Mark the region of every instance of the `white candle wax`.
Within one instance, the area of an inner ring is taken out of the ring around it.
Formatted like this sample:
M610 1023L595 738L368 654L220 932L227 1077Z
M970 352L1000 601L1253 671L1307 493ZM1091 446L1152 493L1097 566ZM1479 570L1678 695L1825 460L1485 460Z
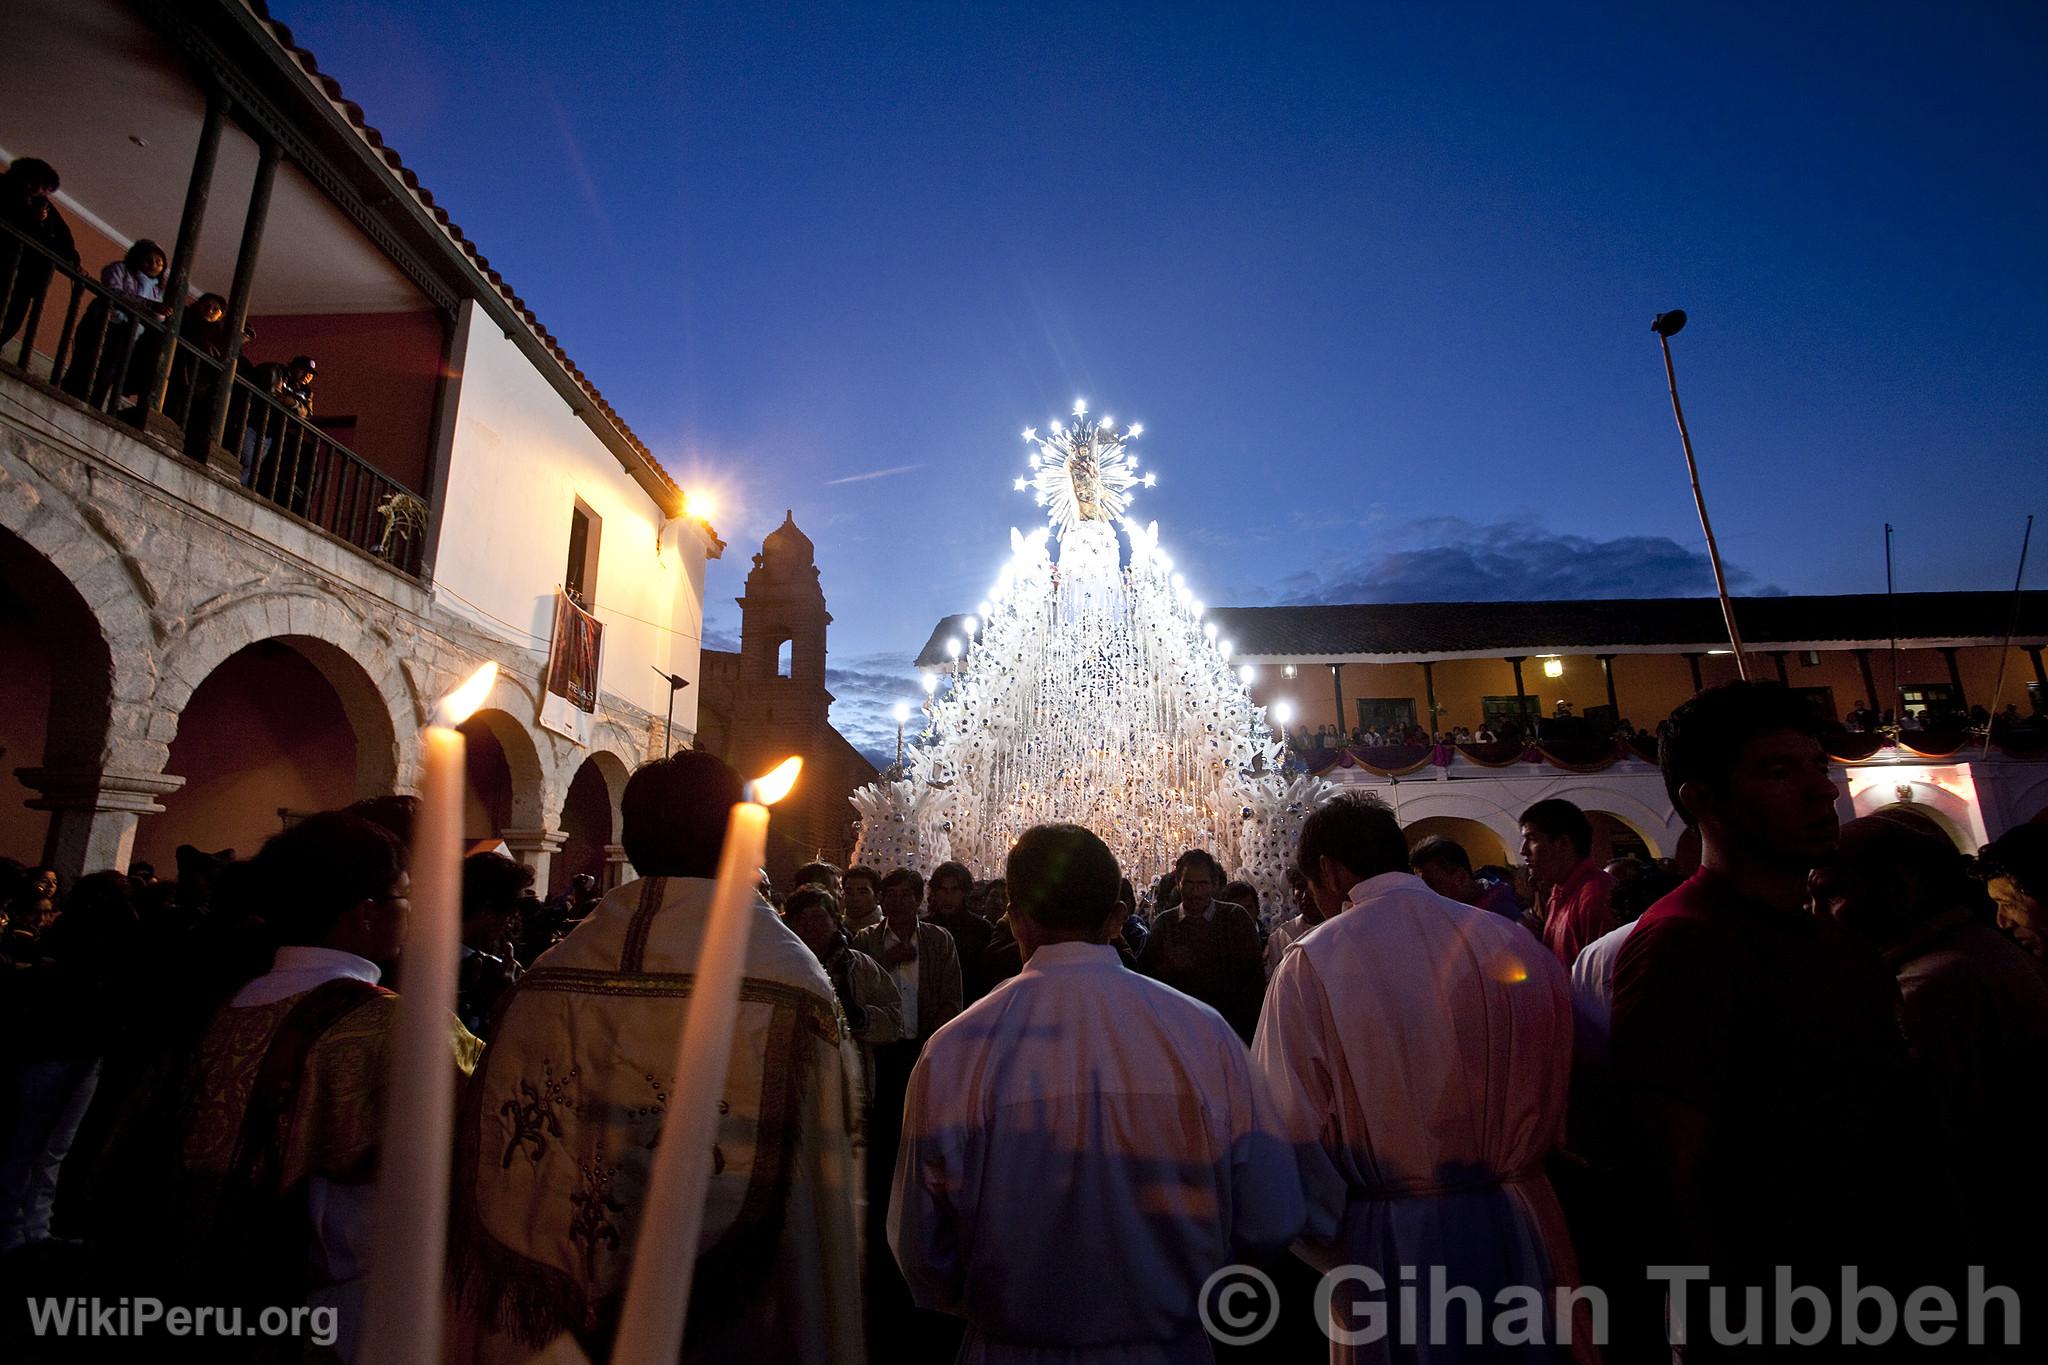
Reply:
M612 1357L613 1365L673 1365L680 1353L711 1170L718 1102L724 1095L742 977L757 899L756 884L765 851L769 814L767 807L747 800L732 807L707 926L678 1044L668 1107L642 1207L630 1278Z
M411 861L411 912L404 947L403 989L390 1048L390 1071L374 1205L374 1241L368 1273L361 1365L424 1365L441 1359L443 1282L456 1072L451 1030L458 978L465 745L460 731L436 724L423 732L424 772Z

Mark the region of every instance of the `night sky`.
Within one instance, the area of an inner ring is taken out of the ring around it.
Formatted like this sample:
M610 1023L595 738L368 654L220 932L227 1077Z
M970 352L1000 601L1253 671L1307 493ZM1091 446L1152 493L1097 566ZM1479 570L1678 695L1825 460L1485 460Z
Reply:
M710 486L729 553L712 567L707 644L731 648L749 555L788 507L814 539L831 608L835 720L872 752L894 738L887 703L918 694L907 664L937 618L985 595L1015 526L1034 526L1018 429L1065 413L1075 397L1147 430L1139 445L1161 485L1137 504L1211 604L1710 593L1650 317L1683 306L1693 322L1673 346L1716 529L1739 591L1882 591L1882 523L1896 525L1900 589L2009 589L2025 513L2044 510L2048 383L2048 8L2029 3L1751 6L997 6L344 3L272 2L685 487Z

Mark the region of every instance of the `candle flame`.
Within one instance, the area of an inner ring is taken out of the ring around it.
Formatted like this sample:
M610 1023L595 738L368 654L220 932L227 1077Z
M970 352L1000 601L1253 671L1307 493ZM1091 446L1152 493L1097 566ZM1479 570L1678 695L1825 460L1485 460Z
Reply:
M489 660L456 689L441 700L434 714L434 724L451 728L458 726L480 708L494 686L498 672L498 663Z
M780 801L792 788L802 766L801 757L791 756L769 773L749 783L749 799L761 805L772 805Z

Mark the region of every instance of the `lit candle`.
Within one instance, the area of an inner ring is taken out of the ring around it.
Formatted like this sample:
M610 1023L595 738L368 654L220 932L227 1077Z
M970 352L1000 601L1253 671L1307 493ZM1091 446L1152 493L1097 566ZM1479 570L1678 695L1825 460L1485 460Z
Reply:
M497 664L487 663L441 702L423 735L423 778L410 862L411 910L404 950L404 985L394 1026L374 1213L375 1242L368 1271L361 1365L419 1365L441 1359L442 1295L456 1072L451 1044L460 950L462 830L465 775L465 739L456 727L484 703L497 677Z
M756 888L765 850L770 805L782 798L794 784L802 759L791 758L747 787L746 798L732 808L704 937L677 1048L669 1094L675 1098L667 1112L649 1176L619 1328L611 1357L615 1365L673 1365L680 1354L710 1175L718 1101L724 1095L741 981L757 898Z

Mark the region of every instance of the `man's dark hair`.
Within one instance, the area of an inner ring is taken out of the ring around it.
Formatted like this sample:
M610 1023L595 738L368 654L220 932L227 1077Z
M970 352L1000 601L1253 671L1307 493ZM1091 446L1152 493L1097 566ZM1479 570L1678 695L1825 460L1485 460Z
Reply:
M956 861L948 861L941 864L931 873L927 883L928 887L936 887L941 881L949 881L959 886L970 895L973 889L973 878L971 872L963 863Z
M503 854L488 851L471 854L462 863L462 914L465 919L480 914L509 914L514 910L521 895L533 885L535 878L534 870Z
M641 766L629 779L621 801L621 841L630 862L642 876L672 876L705 878L714 877L731 810L742 798L743 782L730 766L706 750L686 750Z
M914 901L922 902L925 889L925 879L911 868L898 867L881 879L880 887L884 891L900 886L907 886Z
M1227 878L1222 864L1208 850L1201 848L1194 848L1183 852L1175 862L1174 869L1177 879L1191 863L1205 866L1209 871L1211 881L1221 885Z
M1411 867L1419 873L1424 867L1436 867L1471 872L1469 853L1458 842L1443 836L1430 836L1418 842L1409 854Z
M1256 913L1259 907L1259 899L1257 889L1249 882L1239 878L1226 883L1217 897L1222 903L1233 904Z
M835 924L843 927L843 915L838 901L825 886L815 883L804 883L789 895L781 910L784 920L794 919L814 906L823 906Z
M1570 801L1558 797L1536 802L1521 814L1519 823L1533 828L1546 838L1568 837L1580 859L1588 856L1592 849L1593 831L1591 822L1583 810Z
M1074 824L1043 824L1027 830L1009 851L1006 867L1012 913L1021 913L1045 929L1068 933L1091 933L1100 929L1116 907L1122 877L1116 859L1103 841L1089 830Z
M1305 870L1319 867L1321 858L1330 857L1362 881L1387 872L1405 872L1409 866L1408 844L1391 810L1378 797L1364 793L1344 793L1316 808L1305 819L1298 842L1296 860Z
M2048 825L2032 823L2012 828L1979 852L1979 868L1990 876L2006 876L2013 880L2023 892L2039 900L2048 901Z
M842 878L842 887L847 886L857 880L866 881L879 897L882 881L881 874L873 868L863 865L855 865L847 868Z
M321 945L329 936L341 917L363 901L385 896L406 866L405 849L389 830L342 810L313 815L267 841L254 862L257 892L276 943L287 945Z
M1788 730L1817 739L1825 732L1819 716L1806 700L1778 683L1735 680L1709 688L1677 707L1661 729L1659 758L1667 794L1675 812L1690 826L1698 823L1678 795L1687 781L1722 791L1743 751L1755 739Z
M420 804L419 797L407 795L387 795L363 799L345 808L347 813L382 827L391 833L407 848L411 847Z
M40 189L54 194L61 186L59 174L48 162L36 158L22 157L11 162L5 174L6 178L21 185L30 193Z
M814 884L828 886L834 882L839 882L843 885L841 870L836 865L824 860L815 860L797 868L792 879L793 888Z

